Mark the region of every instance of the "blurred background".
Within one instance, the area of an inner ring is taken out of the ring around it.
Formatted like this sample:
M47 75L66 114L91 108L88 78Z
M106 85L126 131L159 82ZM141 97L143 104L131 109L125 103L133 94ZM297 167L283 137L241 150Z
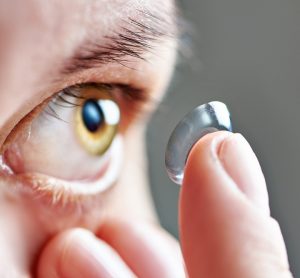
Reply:
M272 214L280 223L286 242L292 271L296 277L300 276L300 145L300 24L300 0L181 0L179 5L186 20L190 23L189 36L183 36L184 43L191 45L192 52L186 48L184 57L180 56L175 74L167 96L150 123L147 136L149 161L149 171L153 194L162 225L174 235L178 235L177 226L177 206L179 187L171 182L167 177L164 166L164 153L168 138L173 128L182 116L199 104L214 100L223 101L230 107L235 131L240 132L247 138L259 158L267 181Z

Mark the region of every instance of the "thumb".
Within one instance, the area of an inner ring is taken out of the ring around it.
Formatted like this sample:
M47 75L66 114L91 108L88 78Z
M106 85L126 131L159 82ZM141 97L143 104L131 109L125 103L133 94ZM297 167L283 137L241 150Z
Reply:
M180 199L180 234L182 248L187 270L190 278L205 277L292 277L289 269L285 247L279 226L276 221L269 216L269 210L267 192L263 175L256 157L246 140L239 134L234 134L227 132L217 132L205 136L194 146L188 159Z

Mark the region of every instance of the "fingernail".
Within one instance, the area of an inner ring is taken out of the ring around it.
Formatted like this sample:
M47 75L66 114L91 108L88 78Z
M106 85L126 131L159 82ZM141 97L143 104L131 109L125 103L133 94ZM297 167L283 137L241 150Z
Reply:
M237 133L227 137L224 140L220 145L217 151L218 156L221 163L228 174L233 180L241 191L251 200L256 204L261 207L269 209L268 202L268 196L264 176L257 158L248 142L242 135Z
M82 229L76 229L67 241L65 247L62 251L61 259L58 265L58 269L59 277L69 278L70 277L74 278L85 277L134 277L130 275L127 267L116 253L106 243L102 242L91 233Z

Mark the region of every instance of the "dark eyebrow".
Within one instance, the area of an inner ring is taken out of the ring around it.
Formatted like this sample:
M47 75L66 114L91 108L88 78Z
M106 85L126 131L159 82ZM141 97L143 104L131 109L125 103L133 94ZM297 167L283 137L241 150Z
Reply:
M68 59L62 71L65 74L72 74L82 70L97 67L97 66L109 63L119 63L127 67L128 57L134 57L145 61L144 54L150 51L163 40L169 38L176 38L177 34L177 28L175 12L174 11L170 14L163 12L156 14L144 10L138 12L139 14L138 19L134 18L129 18L122 21L122 26L118 27L118 31L112 33L112 35L104 37L104 41L100 44L95 41L88 40L76 50L74 56Z

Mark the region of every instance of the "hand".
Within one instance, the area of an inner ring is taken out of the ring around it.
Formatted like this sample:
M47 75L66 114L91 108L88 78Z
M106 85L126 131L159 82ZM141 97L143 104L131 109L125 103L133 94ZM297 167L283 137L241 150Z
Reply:
M188 160L180 200L180 222L181 244L187 271L189 278L200 277L291 277L288 264L285 247L279 227L276 221L270 217L267 192L264 178L257 160L249 145L241 135L224 132L218 132L207 136L199 141L193 149ZM104 225L97 238L87 231L75 229L60 234L47 245L40 259L39 270L40 277L132 277L136 275L140 277L184 277L180 256L176 242L169 236L157 227L140 223L132 223L121 221L111 221Z
M153 225L142 222L117 221L116 219L105 223L97 236L86 230L82 229L72 229L59 234L47 244L40 258L38 268L38 277L46 278L50 278L105 277L114 277L118 278L129 277L184 277L183 265L179 247L176 241L169 235L160 228Z
M202 277L273 277L291 277L284 243L278 223L270 215L267 190L264 177L256 157L245 139L239 134L233 134L226 132L218 132L206 136L197 143L188 158L180 200L180 233L182 249L189 278Z

